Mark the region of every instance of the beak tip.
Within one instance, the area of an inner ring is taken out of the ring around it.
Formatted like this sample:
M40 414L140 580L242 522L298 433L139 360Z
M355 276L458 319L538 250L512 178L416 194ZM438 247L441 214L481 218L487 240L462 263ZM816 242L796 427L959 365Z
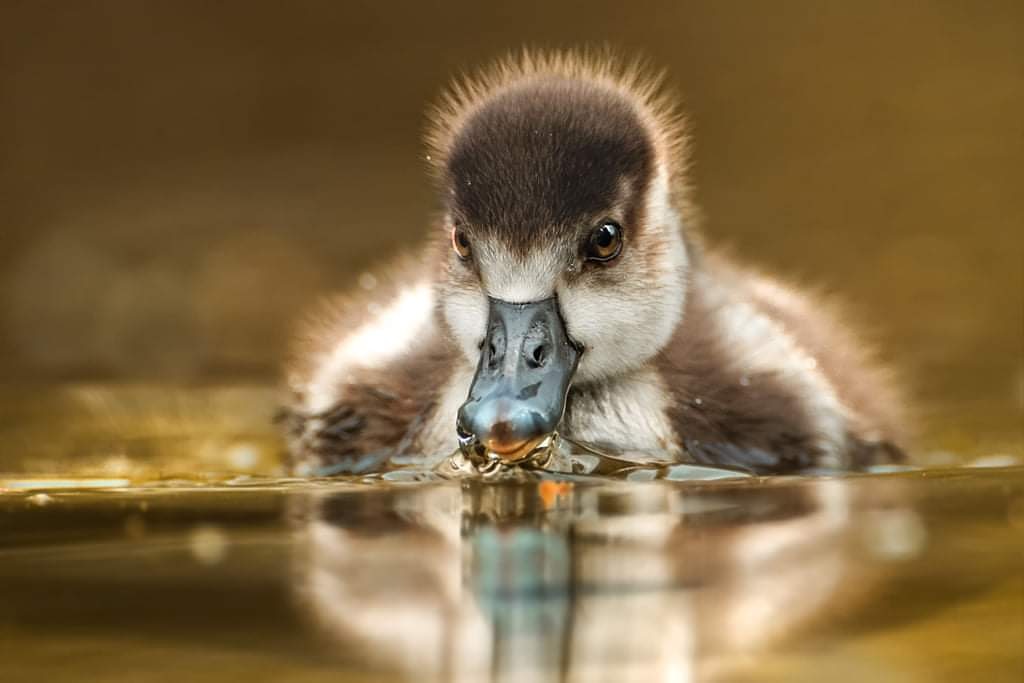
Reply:
M513 461L527 454L543 439L544 435L522 438L517 438L511 435L507 438L493 436L484 440L483 443L488 450L496 454L506 461Z

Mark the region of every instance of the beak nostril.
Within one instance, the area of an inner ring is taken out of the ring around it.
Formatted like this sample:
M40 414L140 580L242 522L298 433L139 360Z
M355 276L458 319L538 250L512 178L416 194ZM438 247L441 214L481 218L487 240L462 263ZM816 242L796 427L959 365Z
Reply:
M547 346L543 344L538 344L533 350L530 356L532 361L530 365L535 368L541 367L544 363L547 357Z

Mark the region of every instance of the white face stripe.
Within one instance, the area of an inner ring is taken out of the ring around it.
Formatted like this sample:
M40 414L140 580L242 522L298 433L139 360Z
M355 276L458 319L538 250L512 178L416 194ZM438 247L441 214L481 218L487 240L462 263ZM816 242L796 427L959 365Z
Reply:
M483 341L488 315L488 297L515 303L525 303L547 299L554 295L556 283L563 268L557 253L550 251L536 251L519 258L492 241L482 240L473 245L474 257L478 259L481 272L482 286L442 287L441 298L443 305L442 311L448 326L467 359L475 364L479 355L479 344Z
M526 303L547 299L554 295L556 286L562 272L567 265L560 250L535 250L523 257L514 256L506 249L491 242L484 242L479 254L484 287L490 297L513 303Z
M457 288L442 289L443 315L455 341L463 353L467 361L475 365L479 356L479 344L483 341L488 315L488 301L485 293L479 289Z

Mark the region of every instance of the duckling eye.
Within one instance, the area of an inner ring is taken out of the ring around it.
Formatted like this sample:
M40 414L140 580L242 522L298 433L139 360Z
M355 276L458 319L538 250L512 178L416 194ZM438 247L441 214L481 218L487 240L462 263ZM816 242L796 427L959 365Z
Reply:
M453 247L460 259L467 260L471 253L469 240L464 231L461 227L456 226L452 228L452 243Z
M603 222L592 230L587 240L585 251L587 260L603 262L610 261L619 255L622 245L622 229L616 222L608 220Z

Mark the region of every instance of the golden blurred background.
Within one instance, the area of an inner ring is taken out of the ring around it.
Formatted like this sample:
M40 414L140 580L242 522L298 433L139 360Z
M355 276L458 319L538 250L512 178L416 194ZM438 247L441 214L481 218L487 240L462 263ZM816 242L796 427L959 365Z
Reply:
M710 239L765 267L843 296L855 317L873 332L887 361L903 370L925 420L926 438L952 449L1024 440L1024 2L591 2L578 4L449 2L62 2L6 0L0 8L0 374L9 385L66 380L195 383L275 380L291 322L318 295L353 284L361 273L420 240L433 205L420 142L424 110L452 75L524 44L551 47L610 44L664 66L685 102L695 134L695 179Z

